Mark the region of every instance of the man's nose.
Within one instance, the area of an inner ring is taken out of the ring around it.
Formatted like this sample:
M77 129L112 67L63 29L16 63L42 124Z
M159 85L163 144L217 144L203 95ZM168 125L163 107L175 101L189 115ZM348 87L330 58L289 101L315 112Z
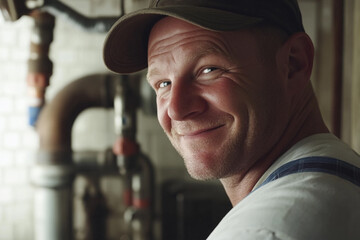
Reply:
M201 95L199 89L191 84L187 83L182 83L176 84L176 83L171 86L171 94L169 99L168 108L168 115L171 119L181 121L179 120L184 120L188 118L197 116L205 111L207 106L206 101Z

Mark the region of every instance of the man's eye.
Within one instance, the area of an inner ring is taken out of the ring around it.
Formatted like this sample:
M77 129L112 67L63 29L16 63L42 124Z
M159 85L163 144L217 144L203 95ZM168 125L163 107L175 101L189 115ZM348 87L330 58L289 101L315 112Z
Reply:
M159 88L163 88L168 86L172 83L169 81L163 81L165 82L161 82L159 85Z
M206 74L211 72L217 69L214 67L207 67L209 68L205 68L203 71L203 73L204 73Z

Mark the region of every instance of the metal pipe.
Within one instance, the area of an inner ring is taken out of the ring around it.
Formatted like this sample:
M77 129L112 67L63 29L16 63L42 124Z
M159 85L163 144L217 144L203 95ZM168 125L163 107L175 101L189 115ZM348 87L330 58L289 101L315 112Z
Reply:
M111 75L102 75L98 74L85 77L75 81L70 84L58 93L50 103L46 105L40 115L37 126L37 130L40 138L40 146L37 159L36 164L32 172L32 182L36 186L35 193L35 240L55 240L72 239L72 184L75 173L75 169L72 158L71 139L71 132L73 123L77 116L84 110L91 107L111 107L113 98L112 83L115 78Z
M73 159L75 167L75 173L83 175L96 175L105 176L114 175L119 176L118 169L116 163L116 159L113 154L112 149L108 149L104 151L82 151L73 153Z
M14 21L18 20L21 16L28 13L28 10L25 4L25 1L11 0L0 0L0 12L6 21Z
M135 240L153 240L153 229L154 207L154 170L152 165L149 159L144 155L140 153L137 159L137 169L133 175L132 182L132 206L134 210L134 215L131 226L133 230L132 239Z
M122 0L120 3L120 14L116 16L112 17L95 17L91 18L83 15L58 0L27 1L25 0L0 0L0 12L7 21L16 21L24 15L31 14L32 11L45 11L53 15L58 17L62 17L74 23L87 31L92 32L105 33L109 31L112 26L124 13L124 3Z
M112 26L118 19L123 13L123 8L120 15L115 17L102 17L90 18L83 15L69 7L63 3L57 0L44 0L44 5L40 9L44 10L58 17L62 17L72 22L81 27L87 31L92 32L105 33L109 31Z
M51 15L45 12L37 11L33 11L31 14L34 20L34 25L32 29L30 53L30 57L28 61L28 72L26 81L28 86L28 92L30 99L28 111L29 111L29 123L31 126L35 126L37 120L41 110L45 103L45 92L50 80L52 73L53 64L49 57L49 51L50 45L53 40L53 33L55 25L55 18Z
M122 81L117 81L116 94L114 99L115 125L115 131L117 135L117 139L114 144L113 150L117 158L117 162L120 173L124 178L126 188L124 196L127 198L124 201L127 208L125 212L124 217L127 223L128 235L122 238L134 240L149 240L153 239L153 235L152 230L153 226L154 192L154 178L153 169L151 163L147 157L141 153L139 146L136 141L136 112L138 105L139 95L129 85L129 80L127 76L123 76Z
M72 125L79 114L85 109L93 107L100 107L109 108L113 106L113 98L114 94L112 85L114 80L117 76L100 74L96 74L81 78L69 84L57 94L51 102L45 107L40 116L37 128L40 138L40 149L49 152L67 152L71 151L71 137Z
M344 45L343 47L344 39L344 0L337 0L333 2L334 26L334 52L335 52L333 69L334 73L333 92L332 107L333 105L332 118L332 130L334 134L340 138L341 136L342 115L343 87L343 77Z

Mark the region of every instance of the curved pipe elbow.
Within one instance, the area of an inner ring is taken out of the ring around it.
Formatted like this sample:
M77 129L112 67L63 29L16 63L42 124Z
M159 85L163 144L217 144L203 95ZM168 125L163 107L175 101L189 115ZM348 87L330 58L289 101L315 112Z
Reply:
M71 152L71 133L73 124L78 115L85 109L95 107L101 107L108 108L113 106L113 98L114 94L112 90L114 76L109 74L97 74L81 78L71 83L59 92L50 103L45 106L40 115L36 128L40 138L40 151L51 153Z

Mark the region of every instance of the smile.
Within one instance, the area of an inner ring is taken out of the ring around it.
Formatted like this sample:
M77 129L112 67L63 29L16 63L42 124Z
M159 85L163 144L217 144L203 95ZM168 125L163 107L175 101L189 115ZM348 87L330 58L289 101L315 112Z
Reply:
M179 133L180 136L187 137L193 137L202 135L216 130L226 125L223 125L225 124L221 125L215 127L203 129L198 130L186 133Z

